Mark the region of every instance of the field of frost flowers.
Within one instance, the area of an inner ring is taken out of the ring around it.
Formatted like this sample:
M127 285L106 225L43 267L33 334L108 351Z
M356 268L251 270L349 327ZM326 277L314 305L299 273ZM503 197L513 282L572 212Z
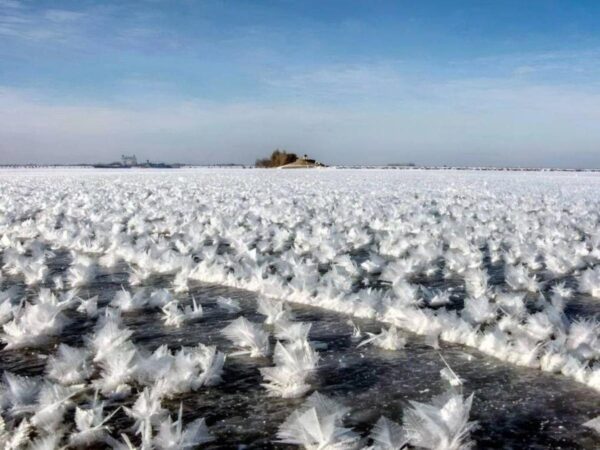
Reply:
M104 448L133 449L234 448L238 447L327 449L594 448L600 445L600 281L600 175L584 173L517 173L454 171L316 170L307 171L191 169L170 170L0 170L0 341L0 445L5 449Z

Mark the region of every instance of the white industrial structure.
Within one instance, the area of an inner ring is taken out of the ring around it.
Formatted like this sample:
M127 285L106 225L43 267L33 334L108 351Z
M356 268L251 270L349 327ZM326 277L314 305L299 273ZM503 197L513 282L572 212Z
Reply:
M138 165L136 156L134 155L129 156L127 155L123 155L122 154L121 159L122 166L127 167L133 167Z

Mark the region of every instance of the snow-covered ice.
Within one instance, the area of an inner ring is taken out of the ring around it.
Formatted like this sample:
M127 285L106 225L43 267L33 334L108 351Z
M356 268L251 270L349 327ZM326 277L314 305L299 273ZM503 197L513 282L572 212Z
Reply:
M351 170L304 171L191 169L164 171L83 169L79 170L0 170L0 299L2 394L0 406L7 435L23 435L23 441L54 439L63 444L178 448L199 445L216 448L242 443L263 447L292 444L387 448L404 444L433 448L516 445L590 447L600 443L591 424L600 413L600 212L600 176L590 173Z

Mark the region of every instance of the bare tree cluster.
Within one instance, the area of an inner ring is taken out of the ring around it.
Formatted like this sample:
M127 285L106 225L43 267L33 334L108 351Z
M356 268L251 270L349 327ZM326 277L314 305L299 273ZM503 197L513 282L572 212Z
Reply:
M293 162L299 159L295 153L289 153L284 150L277 149L271 154L270 158L258 159L256 161L256 167L262 167L266 168L277 167L285 165Z

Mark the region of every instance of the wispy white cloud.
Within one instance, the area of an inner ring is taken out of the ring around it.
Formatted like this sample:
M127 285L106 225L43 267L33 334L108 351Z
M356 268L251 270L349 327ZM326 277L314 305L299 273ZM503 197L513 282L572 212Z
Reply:
M83 33L84 20L89 16L84 12L59 9L33 9L22 3L12 2L4 0L0 5L0 35L31 42L39 42L56 41L76 43Z
M49 21L62 24L65 23L70 23L78 21L86 17L87 13L82 12L58 9L50 9L43 11L43 17Z
M390 91L394 92L408 85L407 80L398 69L386 63L378 64L342 64L323 66L308 70L289 69L285 71L281 71L265 76L263 80L269 86L286 90L296 95L301 95L306 97L335 98L342 96L354 97L367 95L372 96L378 94L384 96Z
M525 52L509 54L492 55L465 60L452 61L452 65L460 70L478 71L484 73L492 73L502 76L516 76L524 78L535 79L543 78L547 81L553 79L561 81L580 80L584 78L600 80L600 48L587 48L586 49L534 52Z
M411 161L433 164L466 164L600 166L597 144L600 140L600 95L556 86L540 87L508 85L491 85L485 80L431 85L428 102L414 99L385 108L371 109L337 105L258 101L235 102L180 101L164 99L159 103L132 103L128 106L104 106L88 102L72 103L49 99L38 93L3 88L0 95L0 162L52 161L63 162L91 162L111 159L126 151L136 152L140 157L205 163L228 162L249 162L276 147L286 147L294 151L311 153L330 163L343 163Z
M397 105L403 108L426 108L446 105L451 108L475 111L514 108L519 111L551 111L558 116L571 112L585 114L598 112L597 102L600 97L600 59L591 57L600 54L600 50L587 50L579 52L563 52L496 56L455 62L450 67L442 68L422 67L402 61L385 61L357 64L338 64L298 70L284 69L266 76L263 81L280 95L349 105L358 104L363 107L390 108ZM584 83L580 78L583 73L587 77Z
M201 162L240 161L250 162L268 149L293 141L307 143L307 137L329 125L335 118L331 111L325 111L315 108L245 103L218 104L207 102L174 102L151 106L127 107L110 107L91 104L67 104L44 99L31 92L25 93L12 89L1 89L0 95L0 162L21 161L79 161L90 162L109 159L125 151L136 151L142 156L151 158Z
M126 50L137 50L144 48L169 51L183 47L184 40L177 31L152 24L161 20L161 13L145 14L138 12L128 4L82 4L70 9L47 8L31 3L19 3L12 7L10 2L5 5L0 1L0 36L11 38L14 43L24 43L35 49L43 49L47 46L58 43L72 49L121 51Z
M17 0L0 0L0 8L15 9L19 9L23 8L23 5L21 1Z

